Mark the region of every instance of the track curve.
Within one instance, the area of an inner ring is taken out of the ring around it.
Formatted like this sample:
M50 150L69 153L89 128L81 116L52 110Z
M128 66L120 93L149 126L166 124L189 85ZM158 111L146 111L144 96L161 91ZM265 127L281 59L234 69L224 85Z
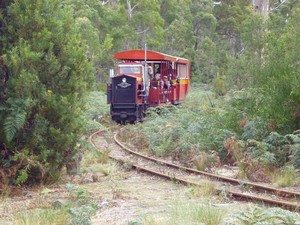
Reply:
M207 177L222 182L229 183L233 185L239 185L243 184L261 192L262 191L266 193L271 193L273 197L267 197L245 193L240 191L232 190L227 190L228 195L236 199L240 200L255 201L278 206L287 209L299 211L300 207L300 204L295 200L300 198L300 193L276 188L254 183L255 182L247 182L206 172L200 171L190 168L171 163L142 154L133 150L129 148L117 138L121 129L114 133L113 138L114 142L124 150L128 153L135 156L152 162L158 165L163 165L174 169ZM172 175L164 173L160 171L155 170L151 168L147 168L136 163L129 162L129 159L123 159L119 157L114 156L110 153L109 158L126 164L130 163L131 168L133 168L139 171L155 175L163 178L181 183L185 185L192 185L199 186L199 183L185 179L180 176L172 174ZM97 135L103 135L104 131L98 131L94 133L89 137L90 143L96 148L97 148L96 144L93 142L93 138ZM277 200L279 199L274 199L274 195L277 197L285 196L285 199ZM222 191L221 189L216 191Z

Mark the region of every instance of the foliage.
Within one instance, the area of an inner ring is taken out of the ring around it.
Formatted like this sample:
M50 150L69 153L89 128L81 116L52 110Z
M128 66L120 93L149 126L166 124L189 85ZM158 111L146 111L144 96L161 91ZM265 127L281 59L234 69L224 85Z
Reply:
M245 140L250 139L254 139L259 140L263 138L267 134L266 123L260 118L254 118L254 119L250 121L243 127L243 131L242 138Z
M85 114L87 123L86 127L87 127L88 132L99 129L104 129L104 127L100 122L103 117L104 116L109 113L109 108L107 104L106 103L106 96L103 92L99 91L93 91L87 96L86 101L86 109Z
M19 184L25 181L26 175L32 181L38 181L42 179L52 180L57 178L61 168L72 159L78 150L77 143L84 129L82 116L85 104L83 100L92 86L88 84L93 82L93 70L85 55L86 46L75 32L72 13L67 8L61 7L61 1L44 1L38 0L32 1L23 0L12 3L7 9L9 13L4 19L8 27L6 34L11 40L11 48L6 50L3 63L7 66L4 90L1 94L0 127L0 148L4 150L4 154L0 161L4 165L9 168L17 164L21 160L13 156L24 152L24 161L33 160L28 170L20 167L19 177L14 177Z
M85 188L69 183L65 186L70 195L73 201L73 207L70 208L69 212L71 216L68 224L73 225L82 225L80 224L86 225L90 225L91 223L91 216L95 213L97 209L97 205L93 202L86 190Z
M296 143L298 144L293 145L291 148L292 158L291 156L292 160L292 163L295 168L300 169L300 144Z
M210 38L206 37L205 37L199 45L197 51L196 50L193 60L194 58L194 73L193 71L194 76L192 76L194 82L195 81L200 81L204 83L209 83L213 80L217 73L217 67L215 66L216 56L217 51L216 50L216 45ZM195 77L196 73L198 77Z
M203 151L209 152L210 150L214 150L220 153L223 151L223 142L228 137L234 135L234 131L232 128L228 129L228 123L224 123L227 119L227 115L223 110L210 107L213 96L209 97L203 92L199 92L199 87L195 87L191 92L187 100L182 106L174 107L162 107L148 110L149 115L146 118L145 122L136 127L132 128L131 134L135 138L140 133L144 133L149 141L149 148L156 154L162 156L171 155L175 157L187 157L191 159ZM232 126L236 127L236 123Z
M72 208L70 209L71 219L69 223L71 225L91 225L91 219L90 217L94 214L96 210L91 206L87 205L83 205L76 208Z
M214 90L217 94L221 96L226 94L226 89L225 78L222 76L218 75L214 78L213 82L213 86Z
M299 128L298 119L299 98L298 93L298 82L294 83L294 81L297 76L299 70L299 66L297 62L296 56L299 49L299 27L295 25L299 19L299 14L296 12L300 9L295 9L294 12L290 18L289 22L284 28L279 36L275 32L268 35L268 45L266 49L267 55L265 62L265 66L263 69L263 75L256 80L255 84L265 90L265 95L268 100L268 103L265 108L266 109L265 114L276 122L280 130L286 133Z
M194 186L190 187L189 192L194 196L202 198L204 197L204 198L208 199L212 197L212 195L215 195L217 191L214 183L208 180L204 180L200 182L200 186Z
M278 208L270 208L266 209L254 207L255 208L250 208L245 211L239 212L233 215L234 221L231 221L224 224L230 225L229 224L253 225L272 224L276 225L277 224L282 224L286 225L291 224L300 224L300 217L295 214L289 211Z

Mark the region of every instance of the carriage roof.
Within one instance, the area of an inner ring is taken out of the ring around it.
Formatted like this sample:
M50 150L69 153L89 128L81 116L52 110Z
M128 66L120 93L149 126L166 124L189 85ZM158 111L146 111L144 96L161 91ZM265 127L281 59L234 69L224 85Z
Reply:
M189 64L189 60L185 59L186 58L177 57L154 51L151 51L147 50L146 53L146 59L150 61L168 61L178 63ZM145 50L129 50L120 52L114 54L114 58L122 60L142 61L145 59Z

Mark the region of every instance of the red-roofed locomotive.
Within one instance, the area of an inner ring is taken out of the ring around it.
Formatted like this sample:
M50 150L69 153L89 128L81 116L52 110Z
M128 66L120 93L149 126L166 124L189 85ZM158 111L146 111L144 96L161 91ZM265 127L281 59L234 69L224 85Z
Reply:
M107 98L108 102L111 106L110 113L113 120L119 123L142 121L145 115L146 109L149 107L159 106L169 104L177 104L184 100L189 90L190 84L190 63L187 59L173 56L153 51L143 50L129 50L114 54L115 58L120 60L117 69L116 77L112 71L111 74L111 83L108 84L107 89Z

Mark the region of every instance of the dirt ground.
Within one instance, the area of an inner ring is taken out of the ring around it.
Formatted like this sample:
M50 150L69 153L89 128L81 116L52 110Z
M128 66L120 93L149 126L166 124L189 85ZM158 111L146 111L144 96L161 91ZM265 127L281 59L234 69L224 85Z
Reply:
M137 224L149 217L164 218L168 213L175 202L182 202L186 203L190 202L202 204L204 198L192 194L192 187L188 187L135 171L125 169L120 166L114 165L114 170L109 175L105 176L99 174L99 179L96 183L92 181L92 174L88 173L84 178L76 178L72 180L74 184L84 187L89 195L98 206L98 210L92 218L92 224L99 225L118 225ZM0 225L7 225L13 224L12 219L16 213L37 208L49 207L58 200L63 201L69 198L69 194L66 190L65 186L69 178L58 184L45 187L27 188L21 188L13 190L14 197L3 198L0 202ZM248 204L229 201L225 202L218 197L212 197L209 201L216 206L227 208L228 206L238 208ZM45 196L42 190L47 190Z
M137 221L152 214L161 214L166 212L170 206L171 202L177 200L181 200L185 201L187 197L185 194L187 190L185 187L153 177L136 172L130 173L125 173L123 178L119 177L113 180L104 181L101 185L95 185L88 186L102 193L102 198L100 201L100 207L93 219L92 218L93 224L103 224L122 225L130 222Z

